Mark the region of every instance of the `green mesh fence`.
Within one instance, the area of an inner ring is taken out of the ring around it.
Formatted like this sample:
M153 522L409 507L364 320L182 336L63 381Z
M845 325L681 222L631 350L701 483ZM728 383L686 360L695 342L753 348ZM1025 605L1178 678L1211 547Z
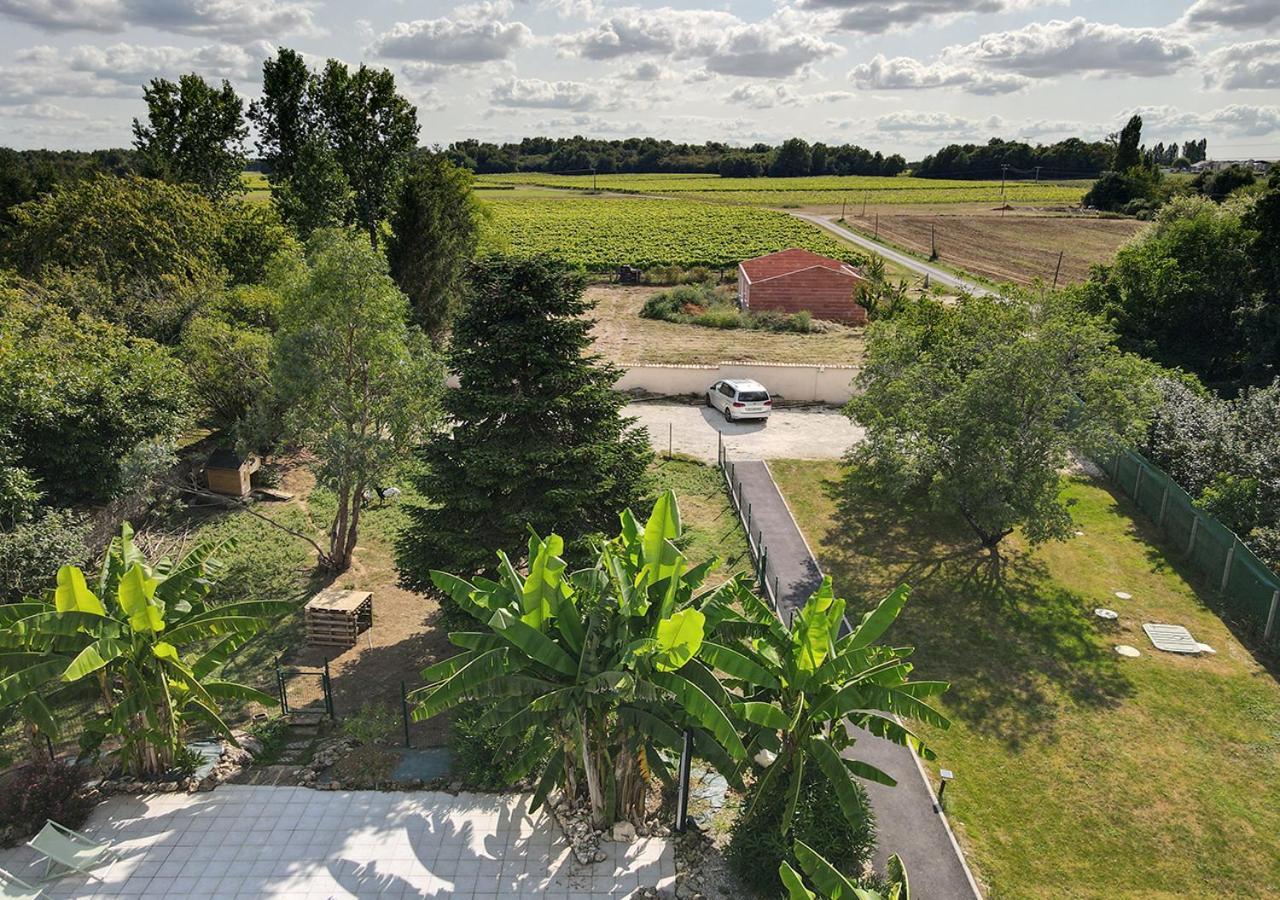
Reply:
M1183 554L1203 577L1207 585L1218 593L1234 620L1254 638L1272 649L1280 649L1280 577L1271 571L1225 526L1195 507L1189 495L1161 470L1134 451L1123 451L1112 457L1105 467L1113 481L1162 531L1174 551Z

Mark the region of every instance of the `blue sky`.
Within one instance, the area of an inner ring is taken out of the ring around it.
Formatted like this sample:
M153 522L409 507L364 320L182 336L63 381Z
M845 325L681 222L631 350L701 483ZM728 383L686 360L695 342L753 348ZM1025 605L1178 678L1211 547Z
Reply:
M174 77L188 71L231 80L249 100L258 93L262 60L281 45L297 48L318 63L328 57L389 67L419 110L422 143L444 143L464 137L503 141L533 134L611 136L649 135L687 141L774 142L797 133L811 141L850 142L915 158L946 143L1014 137L1036 142L1076 135L1102 138L1135 111L1143 115L1147 142L1208 137L1211 157L1280 158L1280 0L799 0L644 4L578 0L479 0L464 4L386 0L345 3L298 0L0 0L0 145L89 148L129 144L131 118L142 113L141 87L152 76Z

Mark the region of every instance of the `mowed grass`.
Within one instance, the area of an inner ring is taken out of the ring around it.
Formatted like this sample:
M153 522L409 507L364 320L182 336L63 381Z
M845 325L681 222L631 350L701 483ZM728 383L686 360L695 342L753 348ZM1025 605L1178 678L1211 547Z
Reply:
M250 203L257 204L269 203L271 195L269 179L266 175L260 172L245 171L240 174L244 189L243 199Z
M1095 482L1071 478L1063 486L1082 536L1030 550L1012 538L1004 581L994 582L979 564L963 523L884 501L863 481L846 482L839 463L784 461L770 465L823 566L858 613L901 581L912 585L912 598L889 638L916 647L916 677L953 683L941 707L954 721L951 730L919 729L940 758L929 766L935 782L939 766L954 770L957 780L947 789L947 807L971 863L992 898L1280 897L1280 685L1231 634L1147 525L1127 502ZM1141 630L1143 621L1182 624L1218 654L1187 659L1154 650ZM1100 606L1115 608L1122 618L1115 631L1102 627L1091 611ZM1140 648L1140 659L1122 659L1111 650L1118 643ZM1132 600L1116 599L1114 591L1131 592Z
M660 458L654 463L651 472L656 490L673 489L677 495L684 532L680 547L690 564L696 565L711 557L719 557L721 564L708 578L707 584L717 584L740 572L751 573L752 566L744 532L726 494L723 478L717 467L676 455L669 459Z

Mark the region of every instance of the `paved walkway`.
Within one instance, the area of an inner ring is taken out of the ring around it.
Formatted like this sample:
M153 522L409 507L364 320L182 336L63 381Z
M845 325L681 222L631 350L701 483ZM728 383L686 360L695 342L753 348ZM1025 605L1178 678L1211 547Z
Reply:
M873 764L896 779L896 787L864 783L876 814L878 833L876 864L882 870L889 855L896 853L902 858L910 879L913 897L919 900L958 900L979 896L916 756L911 750L857 729L851 729L858 741L847 755ZM791 615L821 583L823 574L764 461L742 460L734 462L733 479L742 486L742 505L751 504L752 534L762 532L771 588L776 577L779 612L788 623Z
M776 409L766 423L750 420L728 423L720 413L706 406L647 401L630 403L624 410L624 415L633 416L649 431L651 443L656 452L666 454L669 440L674 451L709 462L716 462L718 435L723 435L725 445L735 457L782 459L836 459L842 457L851 445L863 439L865 431L854 424L838 410L827 408Z
M927 274L931 279L954 289L967 292L976 296L991 295L993 291L975 282L956 275L946 269L933 265L914 256L894 249L839 224L826 217L807 213L793 212L792 215L812 223L847 241L854 243L900 265L922 274Z
M554 899L626 897L642 886L673 889L675 871L672 844L656 837L629 844L602 843L609 859L589 867L577 866L558 827L546 814L527 815L528 795L451 794L436 792L324 792L298 787L223 786L210 793L114 797L97 807L84 831L112 843L124 859L98 871L103 881L68 876L45 887L49 898L149 897L294 898L309 900L358 897L548 898ZM42 871L32 851L23 847L0 851L0 867L34 884Z

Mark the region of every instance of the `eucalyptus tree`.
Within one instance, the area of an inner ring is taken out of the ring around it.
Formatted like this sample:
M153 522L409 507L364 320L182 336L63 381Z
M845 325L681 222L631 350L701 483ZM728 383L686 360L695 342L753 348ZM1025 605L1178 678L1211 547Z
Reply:
M150 563L134 543L127 523L111 543L92 589L79 566L63 566L58 572L56 589L47 596L0 607L0 706L17 704L30 727L56 736L57 725L47 699L66 686L86 681L96 684L100 705L82 740L82 752L95 751L106 743L121 765L137 776L159 776L172 768L191 724L202 723L231 740L231 730L219 712L222 700L251 701L273 706L275 699L252 688L218 678L218 670L237 649L268 626L270 618L293 609L284 601L247 601L211 606L204 601L220 570L214 544L200 544L175 561L165 558Z
M676 496L670 491L660 496L643 528L629 511L621 513L621 532L598 545L594 565L569 573L561 556L565 542L557 535L529 539L527 575L522 575L505 553L500 552L497 581L433 572L434 583L485 628L449 634L463 652L422 672L428 685L415 693L415 719L429 718L467 702L494 701L482 722L513 743L533 737L507 775L512 782L536 770L535 809L558 787L570 801L585 801L598 828L620 819L643 824L647 771L669 780L664 754L679 749L682 729L690 729L701 754L731 773L747 753L729 712L729 695L705 663L697 658L707 635L706 608L728 607L746 588L735 579L716 588L700 591L715 559L690 567L677 546L682 530Z

